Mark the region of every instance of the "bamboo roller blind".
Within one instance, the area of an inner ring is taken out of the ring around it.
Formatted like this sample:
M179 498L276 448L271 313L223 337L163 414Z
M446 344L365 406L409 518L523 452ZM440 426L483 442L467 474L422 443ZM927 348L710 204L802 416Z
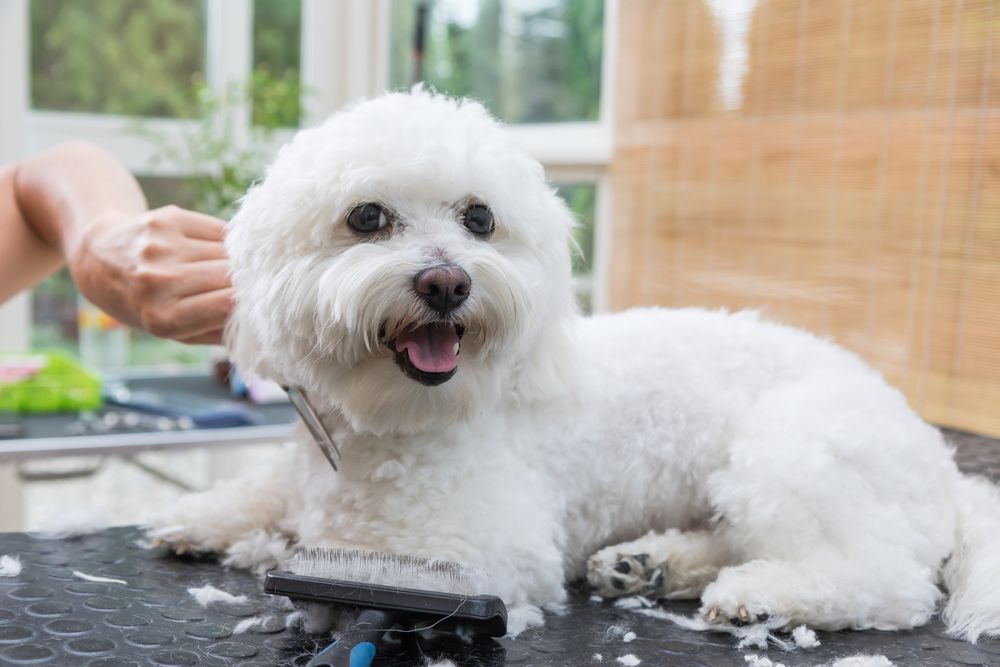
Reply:
M912 405L932 422L1000 436L1000 65L1000 1L980 0L620 0L616 92L616 150L611 169L614 197L610 296L613 309L650 304L761 309L768 316L830 337L863 356L906 393Z

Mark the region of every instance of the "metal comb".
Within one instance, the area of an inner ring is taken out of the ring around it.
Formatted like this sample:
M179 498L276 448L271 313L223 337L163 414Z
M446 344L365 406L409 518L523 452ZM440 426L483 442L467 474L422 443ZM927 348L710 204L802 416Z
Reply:
M338 448L302 389L294 386L283 386L291 402L322 452L334 470L338 471L337 462L342 458Z

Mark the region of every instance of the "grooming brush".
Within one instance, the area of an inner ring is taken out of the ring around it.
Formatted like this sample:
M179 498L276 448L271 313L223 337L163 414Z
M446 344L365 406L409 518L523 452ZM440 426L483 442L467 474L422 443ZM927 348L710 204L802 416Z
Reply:
M374 658L379 640L396 624L415 631L428 629L453 630L460 626L473 633L496 637L506 634L507 610L500 597L481 594L487 583L486 576L476 569L457 563L354 549L311 549L299 549L277 569L267 573L264 585L265 593L287 596L294 600L352 607L359 609L355 621L338 640L312 658L306 667L368 667Z
M339 450L329 433L324 426L318 414L309 401L305 393L301 388L292 386L283 387L291 402L324 455L334 470L338 470L337 462L341 457Z

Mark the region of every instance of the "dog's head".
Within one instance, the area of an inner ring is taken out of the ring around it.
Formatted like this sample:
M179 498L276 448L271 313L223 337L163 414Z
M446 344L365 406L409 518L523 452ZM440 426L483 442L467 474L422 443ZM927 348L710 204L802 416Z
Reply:
M378 433L417 431L491 407L504 395L526 396L557 380L560 352L570 317L574 312L569 253L571 214L546 181L541 166L515 147L510 137L481 105L416 89L410 94L387 94L334 115L321 127L302 131L279 154L263 181L248 193L226 236L237 303L227 337L237 362L284 383L298 384L341 411L356 429Z

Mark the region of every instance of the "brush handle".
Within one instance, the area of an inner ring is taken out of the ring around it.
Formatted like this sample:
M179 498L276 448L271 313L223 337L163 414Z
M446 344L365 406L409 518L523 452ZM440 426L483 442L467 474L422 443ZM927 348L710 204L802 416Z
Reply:
M388 629L396 623L396 615L389 611L378 609L362 609L353 625L346 630L340 639L316 655L307 663L307 667L370 667L375 655L377 644Z

